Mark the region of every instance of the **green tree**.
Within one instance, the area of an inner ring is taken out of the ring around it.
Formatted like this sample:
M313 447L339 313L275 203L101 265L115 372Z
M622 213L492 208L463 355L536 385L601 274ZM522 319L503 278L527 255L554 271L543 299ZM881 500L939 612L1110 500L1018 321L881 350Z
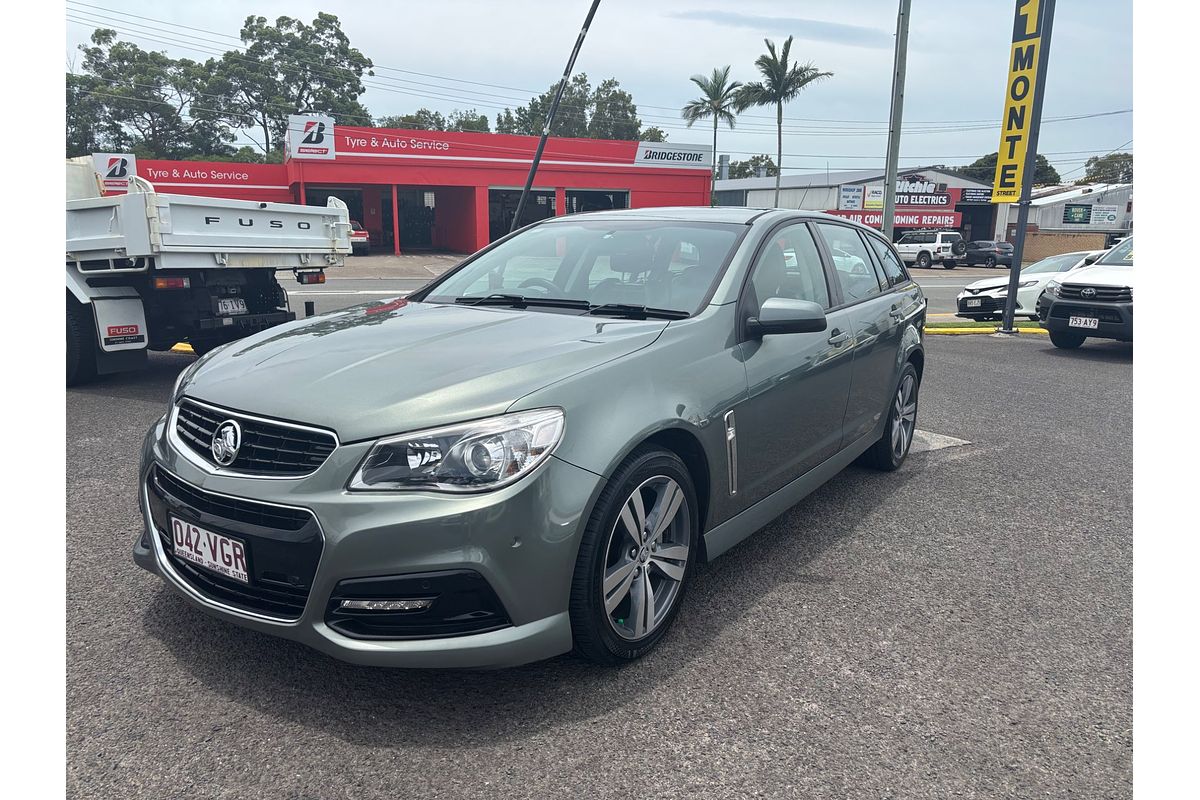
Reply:
M586 73L577 73L568 81L552 124L551 135L565 137L584 138L588 137L588 112L592 99L592 89ZM528 105L519 107L515 111L515 133L527 135L540 135L557 89L556 83L546 92L531 99Z
M455 110L448 116L446 130L457 131L490 132L489 120L486 115L477 113L475 109Z
M637 139L649 142L666 142L668 134L664 130L656 126L643 129Z
M504 134L514 134L518 132L516 119L511 110L506 108L502 113L496 115L496 132Z
M609 78L600 83L592 94L590 103L591 111L587 132L588 138L624 140L638 140L641 123L631 94L622 90L618 81L614 78Z
M998 157L998 151L982 156L970 165L959 167L958 171L972 178L989 184L993 183ZM1035 162L1034 183L1038 185L1051 185L1061 183L1061 178L1058 172L1043 155L1038 155Z
M103 151L117 151L125 149L126 136L120 124L107 114L102 93L105 84L91 76L66 73L66 156L71 157Z
M713 148L712 191L715 192L718 126L722 121L731 129L735 127L736 120L734 112L739 91L742 85L739 81L729 81L731 66L727 65L721 68L714 68L710 76L694 75L689 79L701 90L701 96L688 102L682 110L682 116L689 128L698 121L711 118L713 126Z
M372 74L372 61L351 45L336 16L321 12L310 25L286 16L279 16L271 26L264 17L251 15L246 19L239 36L246 46L245 52L229 51L217 62L209 86L210 93L221 97L225 120L237 129L260 129L264 141L258 144L265 153L277 149L285 138L288 114L321 112L347 124L367 124L371 117L357 99L365 92L362 76Z
M778 54L772 41L764 39L768 52L757 58L755 64L763 80L747 83L738 90L735 109L739 112L751 107L764 106L774 106L776 110L777 128L777 151L776 164L782 168L782 143L783 107L809 85L832 76L833 72L822 72L811 62L802 64L790 62L789 57L793 37L789 36ZM775 186L775 205L779 206L780 180L777 172Z
M1111 153L1104 156L1095 156L1088 159L1085 164L1085 175L1081 182L1086 183L1133 183L1133 153Z
M215 63L211 60L203 64L187 59L172 59L163 52L145 51L134 44L118 40L115 30L97 28L91 36L91 44L82 46L84 76L67 75L68 148L107 146L120 147L145 158L184 158L199 154L216 157L232 154L233 134L207 107L203 89ZM89 126L87 115L93 116Z
M729 175L730 179L754 177L758 176L758 169L762 167L766 176L774 177L779 175L779 170L773 159L768 155L761 154L753 156L747 160L730 162Z
M586 73L578 73L570 78L566 86L552 125L551 135L561 137L636 140L642 137L643 133L632 96L620 88L619 82L614 78L607 79L593 90ZM540 135L557 89L557 83L541 95L530 99L529 103L514 110L506 109L496 117L496 132L535 136ZM666 135L660 129L652 128L644 132L649 138L644 141L665 141Z
M439 131L447 130L447 119L440 113L423 107L410 114L379 117L374 120L374 126L383 128L412 129Z

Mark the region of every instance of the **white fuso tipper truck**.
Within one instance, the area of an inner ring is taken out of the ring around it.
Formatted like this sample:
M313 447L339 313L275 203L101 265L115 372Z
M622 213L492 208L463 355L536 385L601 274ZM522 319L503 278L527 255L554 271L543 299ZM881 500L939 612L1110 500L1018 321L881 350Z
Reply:
M131 177L128 193L103 197L91 162L67 161L66 274L67 385L83 383L98 375L143 367L148 350L166 350L185 341L199 354L262 329L293 320L286 292L275 278L278 270L291 270L300 284L324 283L324 267L340 266L351 249L347 206L331 197L326 207L163 194L145 180Z

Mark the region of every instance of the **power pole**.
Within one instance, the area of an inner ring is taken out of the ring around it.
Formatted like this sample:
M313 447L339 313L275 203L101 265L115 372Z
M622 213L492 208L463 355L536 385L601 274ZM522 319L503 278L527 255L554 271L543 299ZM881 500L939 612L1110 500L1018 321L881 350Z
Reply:
M1055 6L1055 0L1040 0L1040 16L1035 33L1040 36L1040 46L1036 55L1037 72L1034 78L1032 103L1023 168L1012 262L1002 323L997 333L1007 335L1015 335L1019 332L1014 326L1016 298L1021 272L1024 246L1036 166L1037 150ZM1007 113L1002 133L1001 154L1005 143L1014 138L1008 130L1019 130L1010 124ZM1017 0L1017 20L1014 31L1021 25L1021 10L1034 0ZM1018 83L1011 83L1009 90L1009 100L1015 99L1015 92L1020 91ZM996 185L1001 185L1003 164L998 160ZM1013 74L1018 74L1014 55ZM993 188L993 202L997 199Z
M518 228L521 215L534 180L555 115L577 56L581 48L599 4L601 0L593 0L568 61L551 106L547 115L541 136L521 195L510 228L510 233Z
M884 192L884 208L882 221L883 231L888 240L892 241L894 237L895 189L898 176L898 162L903 109L904 89L911 0L900 0L897 24L895 54Z

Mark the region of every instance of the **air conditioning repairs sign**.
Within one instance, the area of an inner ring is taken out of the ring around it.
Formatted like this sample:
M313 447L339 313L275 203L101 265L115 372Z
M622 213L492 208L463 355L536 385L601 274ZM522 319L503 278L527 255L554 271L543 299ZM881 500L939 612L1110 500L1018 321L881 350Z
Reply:
M1010 57L1010 70L1007 82L1000 143L991 199L993 203L1017 202L1020 197L1031 130L1037 80L1042 52L1042 20L1040 0L1017 0Z
M115 192L127 192L130 177L137 175L137 168L136 155L125 153L93 153L94 169L100 181L104 193Z
M291 159L309 159L332 160L336 158L336 151L334 131L334 121L332 117L321 115L289 115L288 120L288 154Z

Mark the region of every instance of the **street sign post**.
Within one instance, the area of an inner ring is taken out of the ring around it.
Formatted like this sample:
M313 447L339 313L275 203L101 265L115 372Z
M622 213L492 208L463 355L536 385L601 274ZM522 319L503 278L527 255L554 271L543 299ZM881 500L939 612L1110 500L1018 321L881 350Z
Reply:
M1055 0L1016 0L1015 14L1001 137L991 199L993 203L1018 203L1018 215L1008 289L1000 334L1015 334L1014 316L1034 175L1055 4Z

